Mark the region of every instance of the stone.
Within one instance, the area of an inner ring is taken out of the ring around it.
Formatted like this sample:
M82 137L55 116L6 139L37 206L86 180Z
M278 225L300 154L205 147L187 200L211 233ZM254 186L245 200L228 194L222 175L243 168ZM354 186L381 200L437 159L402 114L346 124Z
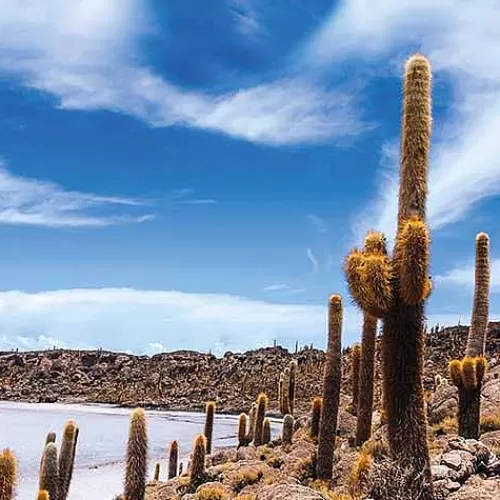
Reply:
M285 483L279 483L274 485L264 487L257 493L256 500L328 500L328 497L317 491L301 485Z

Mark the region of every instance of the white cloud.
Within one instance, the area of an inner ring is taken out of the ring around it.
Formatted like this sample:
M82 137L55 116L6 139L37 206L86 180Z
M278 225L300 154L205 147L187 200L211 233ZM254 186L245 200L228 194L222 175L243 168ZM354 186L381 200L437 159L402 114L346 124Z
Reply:
M313 272L317 273L319 269L319 264L318 260L313 252L311 248L308 247L306 250L306 254L308 259L312 265L313 271Z
M59 107L66 109L105 109L128 114L157 127L180 125L221 132L238 138L275 145L351 137L364 131L368 126L363 124L354 100L347 92L329 91L310 81L296 77L287 78L219 95L186 91L174 86L138 62L136 37L147 29L145 6L138 0L111 0L104 2L97 0L48 0L44 2L26 0L21 8L16 0L6 0L0 4L0 72L20 78L25 85L53 94L59 99Z
M238 31L243 35L253 37L259 34L262 29L261 23L259 21L259 16L252 1L248 0L227 0L228 5L231 10L235 20Z
M375 3L364 0L344 0L334 9L329 17L304 48L302 56L317 66L325 68L348 58L364 59L378 65L387 65L387 56L396 56L399 75L402 70L402 63L407 54L402 54L401 47L418 46L429 58L438 81L444 77L451 81L453 90L452 105L444 124L435 123L429 189L428 214L431 227L437 229L457 221L464 217L477 202L500 192L500 145L496 132L500 125L500 68L497 63L500 57L500 31L496 28L500 22L500 3L490 0L481 0L473 3L456 0L408 2L404 3L393 0L382 0ZM371 216L362 223L384 231L390 236L395 232L397 186L394 171L389 170L389 185L383 184L379 197L369 209Z
M274 284L268 285L264 287L264 291L277 291L284 290L288 289L288 286L285 284L281 283L278 283Z
M328 227L325 221L320 217L314 214L308 214L307 216L307 220L312 224L319 233L327 233L328 231Z
M445 285L462 287L466 287L467 291L474 288L475 270L474 262L471 262L466 265L461 267L457 267L444 274L435 277L436 282L442 283ZM500 259L492 259L490 263L490 290L493 292L500 292Z
M131 350L138 353L189 348L206 352L211 349L216 355L228 350L236 351L271 345L275 339L281 344L292 348L296 340L324 347L326 340L326 306L277 304L228 295L186 293L178 291L159 291L109 288L105 289L76 289L27 293L16 291L0 292L0 349L18 347L22 349L56 345L78 348L91 346L119 350ZM343 343L347 345L359 336L359 313L347 303L345 307ZM44 343L40 338L51 339Z
M150 214L143 214L139 216L119 215L100 216L91 214L92 209L116 206L138 207L146 204L145 200L121 197L104 196L76 191L69 191L51 182L18 176L12 173L0 162L0 224L45 226L46 227L103 227L117 224L142 222L153 219L154 215Z

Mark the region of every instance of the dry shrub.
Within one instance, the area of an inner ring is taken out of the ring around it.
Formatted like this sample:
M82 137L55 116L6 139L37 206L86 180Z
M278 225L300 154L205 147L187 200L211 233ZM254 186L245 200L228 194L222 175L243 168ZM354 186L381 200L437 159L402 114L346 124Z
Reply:
M196 495L199 500L227 500L229 497L226 492L222 486L214 485L208 485L204 486L201 486L197 492Z
M481 433L500 430L500 413L496 414L482 416L480 420L480 427Z

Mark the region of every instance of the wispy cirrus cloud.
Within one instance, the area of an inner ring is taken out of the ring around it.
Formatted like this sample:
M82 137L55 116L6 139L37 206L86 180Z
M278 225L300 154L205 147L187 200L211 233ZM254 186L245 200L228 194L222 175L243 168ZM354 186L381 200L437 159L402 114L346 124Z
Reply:
M210 198L199 198L195 196L195 188L183 188L181 189L177 189L172 191L169 199L172 203L176 204L197 205L211 205L218 204L220 201Z
M435 75L450 82L453 88L451 109L444 122L434 128L428 209L430 224L435 229L451 224L463 218L479 201L500 193L500 145L496 132L500 124L500 70L496 62L500 56L500 31L494 28L500 23L500 4L487 0L478 1L473 4L459 0L444 0L440 2L425 0L415 3L402 3L395 0L383 0L369 6L365 0L343 0L332 11L330 16L302 49L303 57L317 68L326 69L348 58L361 59L371 64L380 64L382 58L392 57L401 73L403 60L409 47L418 48L430 58ZM397 169L383 169L382 177L387 181L373 205L366 211L372 214L364 224L383 230L391 236L395 230L397 186Z
M313 273L317 273L319 270L319 262L316 256L313 251L309 246L306 250L306 255L312 266Z
M146 200L125 197L107 196L68 190L52 182L19 176L12 173L0 161L0 224L41 226L48 227L105 227L118 224L137 223L148 221L156 216L151 213L133 215L120 213L111 215L93 215L93 210L115 207L121 207L121 212L127 207L131 209L148 205Z
M305 290L304 288L295 288L288 285L284 283L275 283L267 285L263 289L264 291L269 292L279 292L282 294L290 295L293 294L303 293Z
M307 216L307 220L312 224L319 234L320 233L327 233L328 231L328 227L326 223L322 218L317 215L313 214L308 214Z
M469 291L474 288L475 280L475 267L474 262L470 262L465 265L456 267L445 273L435 277L435 281L446 286L452 286L465 287ZM493 259L490 263L490 290L493 292L500 292L500 259Z
M59 107L65 109L93 110L104 109L131 115L155 127L184 126L216 131L253 142L275 145L330 140L334 141L356 136L367 129L356 103L356 97L346 90L330 90L316 81L286 73L279 80L263 82L255 86L218 94L189 91L179 88L139 62L137 38L149 29L147 22L149 14L144 3L137 0L110 0L106 2L95 0L49 0L42 2L26 0L21 7L16 0L6 0L0 4L0 72L20 79L23 85L47 92L57 97Z

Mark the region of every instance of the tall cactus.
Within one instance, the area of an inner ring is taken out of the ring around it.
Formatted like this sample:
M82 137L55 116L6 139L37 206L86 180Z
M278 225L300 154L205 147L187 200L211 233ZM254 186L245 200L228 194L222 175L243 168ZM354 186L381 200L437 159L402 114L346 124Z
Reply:
M213 433L215 413L216 403L213 401L209 401L206 406L206 416L204 434L206 438L206 453L211 455L212 447Z
M265 418L263 425L263 444L269 444L271 440L271 423L269 418Z
M360 371L358 385L359 394L358 399L357 423L356 434L356 445L360 446L369 439L371 434L373 407L374 389L375 355L377 320L378 319L364 312L363 319L362 348L361 348Z
M14 500L14 490L17 479L17 461L15 455L10 449L6 448L0 454L0 500Z
M195 438L190 469L190 485L194 488L202 482L205 472L206 443L206 439L205 436L200 434Z
M468 336L465 356L462 361L453 360L450 365L450 372L453 383L458 387L459 400L458 411L458 432L460 436L469 439L479 439L480 431L480 410L482 385L487 365L484 355L488 322L489 303L490 270L489 247L489 238L487 234L481 233L476 236L475 286L472 317Z
M168 473L168 479L172 479L177 476L178 464L178 457L179 453L178 444L174 439L170 446L169 452Z
M397 233L392 258L388 256L384 247L368 252L354 249L346 260L346 274L351 295L363 311L383 320L382 350L384 379L384 409L387 416L388 441L394 458L403 467L411 467L413 471L411 478L421 492L421 500L433 499L433 491L426 432L426 420L423 383L424 331L424 304L432 289L429 275L430 234L426 224L426 206L429 152L432 123L431 110L431 70L429 61L418 53L408 60L405 67L403 117L401 144L399 199Z
M283 446L288 446L292 444L293 436L293 430L295 421L293 416L289 414L286 414L283 420L282 441Z
M320 424L317 463L317 478L323 480L331 480L332 476L334 450L337 431L341 378L341 342L342 320L342 300L340 295L332 295L329 299L328 324L328 340L323 383L323 401Z
M43 490L47 491L51 499L58 499L59 491L58 464L58 453L57 448L54 442L49 442L45 447L42 462L42 468L39 479L39 490Z
M244 412L239 415L238 424L238 448L244 446L246 446L247 442L247 435L246 431L247 423L247 416Z
M283 409L282 414L284 415L290 413L290 398L289 400L290 394L289 390L290 380L290 368L289 366L284 369L283 373L283 377L284 383L283 381L282 403Z
M254 439L255 431L255 423L257 411L257 403L253 402L250 409L249 414L249 424L248 429L247 440L246 438L247 443L251 443Z
M68 494L71 481L75 456L76 445L77 427L74 421L68 421L65 425L63 432L63 436L59 455L58 466L58 479L59 483L58 490L58 500L66 500Z
M263 436L265 415L267 409L268 399L265 393L260 393L257 399L257 406L255 422L254 439L254 446L260 446L265 443L263 443Z
M278 384L278 394L279 410L282 415L284 414L283 400L284 380L284 376L281 372Z
M355 344L352 349L352 353L351 357L352 361L351 380L352 390L352 394L351 413L356 416L358 411L359 389L360 367L360 361L362 353L362 349L359 344Z
M147 429L146 416L145 411L141 408L136 408L131 415L126 457L126 470L125 483L124 500L144 500L147 476L147 456L148 450Z
M288 389L288 398L289 412L292 416L294 414L295 402L296 378L297 364L295 360L292 360L289 365Z

